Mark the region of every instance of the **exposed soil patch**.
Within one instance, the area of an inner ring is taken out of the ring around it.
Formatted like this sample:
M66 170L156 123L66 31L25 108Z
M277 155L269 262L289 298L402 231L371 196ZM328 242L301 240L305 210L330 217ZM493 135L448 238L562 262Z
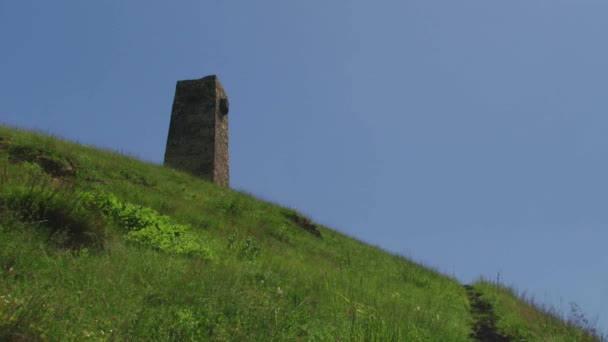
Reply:
M320 231L318 230L316 225L309 220L309 219L294 213L285 213L286 217L292 221L297 225L306 231L319 238L322 238Z
M0 150L3 150L8 148L9 144L8 140L4 139L6 138L0 137Z
M488 302L481 298L481 293L475 290L473 286L469 285L463 285L466 291L468 296L471 308L471 313L476 322L473 327L473 331L470 335L470 337L478 341L487 342L507 342L512 341L510 337L498 333L496 326L497 317L493 310L492 305Z
M29 162L37 164L47 173L55 177L73 177L76 173L76 167L73 162L63 160L63 159L49 154L43 151L25 146L10 146L9 151L9 162L14 163L25 162Z

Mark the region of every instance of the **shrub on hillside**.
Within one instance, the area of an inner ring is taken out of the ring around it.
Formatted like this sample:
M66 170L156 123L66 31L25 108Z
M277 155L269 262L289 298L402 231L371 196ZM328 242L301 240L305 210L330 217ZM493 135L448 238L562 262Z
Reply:
M83 195L107 217L115 221L120 228L126 231L125 237L127 241L141 245L151 247L164 252L176 255L196 255L211 258L212 253L199 237L190 232L190 226L174 223L170 217L161 214L150 208L130 203L122 203L112 194L87 192Z

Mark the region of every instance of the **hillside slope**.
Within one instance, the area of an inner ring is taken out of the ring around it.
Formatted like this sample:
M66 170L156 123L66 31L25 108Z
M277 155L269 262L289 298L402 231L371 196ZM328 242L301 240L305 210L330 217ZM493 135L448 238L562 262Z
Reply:
M475 341L482 317L469 302L470 293L454 279L314 223L299 213L164 167L143 163L135 159L43 135L0 126L0 340L104 340L115 341L149 340L170 341L226 340L457 341ZM568 341L597 339L577 327L555 320L542 329L531 329L534 322L503 305L495 311L500 336L524 337L528 340ZM501 324L506 312L522 319L516 324ZM482 292L486 289L482 283L476 285Z

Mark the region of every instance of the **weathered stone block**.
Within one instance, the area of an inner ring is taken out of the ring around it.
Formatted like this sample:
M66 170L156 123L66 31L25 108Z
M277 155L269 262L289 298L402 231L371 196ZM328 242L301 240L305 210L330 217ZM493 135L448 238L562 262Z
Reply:
M177 169L189 172L195 175L222 185L229 186L228 126L228 119L227 115L229 110L228 99L216 75L211 75L195 80L185 80L177 82L164 160L164 165Z

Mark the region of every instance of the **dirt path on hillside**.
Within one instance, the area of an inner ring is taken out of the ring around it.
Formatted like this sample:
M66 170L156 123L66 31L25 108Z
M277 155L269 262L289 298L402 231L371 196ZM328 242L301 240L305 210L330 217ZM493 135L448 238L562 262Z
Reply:
M469 336L477 341L486 342L511 342L511 337L499 334L496 328L496 323L497 317L493 310L492 305L488 302L481 298L481 293L475 290L473 286L469 285L463 285L466 291L469 299L471 310L471 314L475 321L473 328L473 332Z

